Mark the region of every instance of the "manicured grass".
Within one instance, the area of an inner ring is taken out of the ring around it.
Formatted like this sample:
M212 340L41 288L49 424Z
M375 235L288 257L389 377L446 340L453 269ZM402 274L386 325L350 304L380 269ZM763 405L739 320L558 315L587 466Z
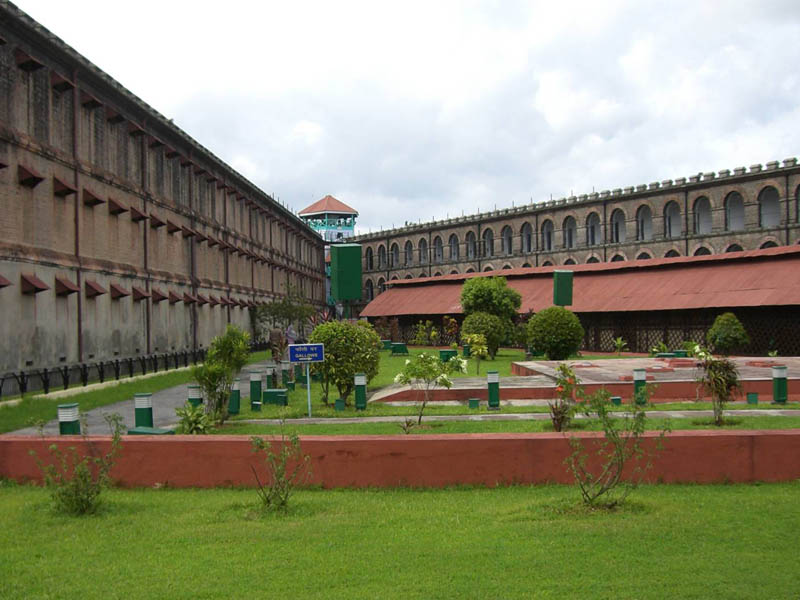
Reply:
M172 387L188 383L193 380L190 370L170 371L145 379L122 383L118 385L90 391L65 398L54 398L46 396L27 396L16 406L0 406L0 434L26 427L38 421L49 421L57 417L57 404L78 402L82 412L133 398L135 393L152 393ZM252 353L247 364L266 360L270 356L268 351Z
M423 427L413 429L412 434L498 433L530 433L553 432L552 423L548 420L504 421L500 420L482 421L426 421L423 416ZM338 423L332 418L330 423L318 424L297 424L287 421L285 427L287 433L295 432L302 435L390 435L403 433L399 422ZM759 416L755 417L738 417L731 419L720 429L789 429L800 428L800 417L778 417ZM280 433L280 426L267 424L230 422L216 429L214 433L227 435L240 434L254 435ZM668 420L669 425L672 430L716 429L710 418L677 418ZM577 431L596 431L600 429L597 420L576 420L570 430ZM668 419L650 418L647 423L647 429L660 430Z
M288 515L261 515L254 511L256 496L252 490L112 490L106 494L106 509L97 515L80 519L52 514L45 490L29 487L0 487L0 597L9 599L70 598L182 598L193 599L242 598L622 598L796 598L800 583L793 563L800 513L792 508L800 492L800 483L702 486L659 485L641 487L621 510L592 512L575 509L576 488L553 486L436 490L304 491L294 495Z

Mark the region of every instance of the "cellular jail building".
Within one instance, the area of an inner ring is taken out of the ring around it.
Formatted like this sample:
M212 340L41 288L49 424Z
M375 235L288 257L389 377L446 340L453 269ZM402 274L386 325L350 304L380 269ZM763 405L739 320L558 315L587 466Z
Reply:
M10 3L0 2L0 312L0 373L201 349L230 322L250 330L249 308L285 294L290 285L320 307L325 301L323 239L303 222L126 89Z

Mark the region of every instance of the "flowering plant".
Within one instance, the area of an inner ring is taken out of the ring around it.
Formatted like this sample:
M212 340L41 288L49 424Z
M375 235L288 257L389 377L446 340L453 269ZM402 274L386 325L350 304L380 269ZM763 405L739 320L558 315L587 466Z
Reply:
M421 424L423 413L430 397L430 392L437 387L449 389L452 385L451 375L455 373L466 373L467 363L465 359L457 356L451 357L447 362L443 361L436 355L423 352L411 358L406 360L404 367L394 378L395 383L409 385L417 391L418 416L416 425ZM410 430L411 425L407 424L406 431Z
M559 432L568 427L575 411L576 403L582 403L584 399L584 392L573 368L565 363L560 363L556 370L556 385L555 390L556 396L552 401L548 401L551 419L554 429Z

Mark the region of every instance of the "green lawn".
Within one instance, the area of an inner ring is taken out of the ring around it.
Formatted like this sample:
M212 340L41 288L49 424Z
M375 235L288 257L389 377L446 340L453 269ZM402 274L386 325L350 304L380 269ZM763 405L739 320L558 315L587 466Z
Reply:
M590 513L572 508L578 492L570 486L551 486L440 490L302 491L295 496L289 514L260 516L254 509L256 496L252 490L113 490L106 495L106 509L95 517L73 518L52 514L45 491L33 487L0 486L0 597L7 599L73 598L91 599L348 598L698 598L798 598L800 576L794 562L800 513L793 508L800 493L800 482L784 484L701 486L658 485L642 487L620 511Z
M423 427L413 429L413 434L497 433L531 433L552 432L553 428L549 420L521 421L427 421L423 417ZM286 424L286 431L306 435L389 435L402 433L400 423L388 422L338 423L333 419L331 423L319 424L294 424L288 420ZM787 429L800 428L800 417L778 417L758 416L735 418L721 428L726 429ZM264 424L230 422L214 431L218 434L268 434L279 433L280 426ZM706 429L716 429L709 418L705 419L676 418L668 420L671 430ZM579 420L574 422L573 431L596 431L600 429L597 420ZM647 423L647 429L657 430L663 427L667 420L650 418Z
M188 383L193 380L190 370L170 371L148 378L90 391L60 399L43 396L28 395L18 404L14 406L0 405L0 434L26 427L39 420L48 421L57 418L57 405L66 402L78 402L83 412L99 407L130 399L137 393L152 393L172 387ZM263 351L251 354L248 364L265 360L269 357L269 352Z

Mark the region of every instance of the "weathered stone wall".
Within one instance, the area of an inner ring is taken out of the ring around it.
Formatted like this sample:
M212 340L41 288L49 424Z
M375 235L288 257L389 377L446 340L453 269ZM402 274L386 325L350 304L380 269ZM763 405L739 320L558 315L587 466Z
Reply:
M154 353L203 348L231 322L250 329L249 307L286 293L288 285L296 287L311 301L321 306L325 302L323 241L314 231L175 126L10 4L0 4L0 277L0 373Z
M800 167L794 157L783 161L728 170L590 194L400 228L356 237L354 241L363 244L364 299L368 300L379 292L383 283L391 280L522 267L712 254L800 242ZM741 223L735 207L737 193L741 198ZM598 223L593 240L590 225L592 218ZM455 253L451 251L451 235L457 240ZM411 250L407 261L405 249L409 242ZM669 219L670 206L678 211ZM503 230L509 231L510 240L504 239ZM442 251L438 252L437 238L441 239ZM650 219L643 217L649 209Z

